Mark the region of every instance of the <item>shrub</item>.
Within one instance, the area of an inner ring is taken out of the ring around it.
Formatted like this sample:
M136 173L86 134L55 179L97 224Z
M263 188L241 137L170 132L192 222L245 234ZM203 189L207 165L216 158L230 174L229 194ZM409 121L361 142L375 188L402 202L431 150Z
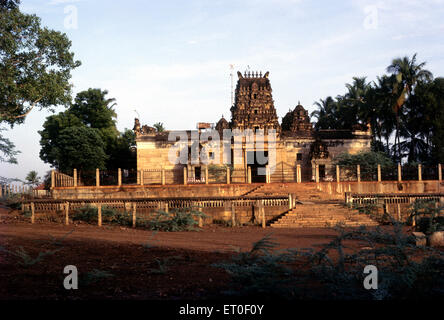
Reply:
M243 296L266 296L271 298L288 299L296 298L305 299L363 299L368 300L395 299L444 298L444 257L442 252L435 249L416 247L412 236L403 233L401 224L395 223L390 231L379 228L369 230L363 227L357 230L347 231L340 227L335 227L339 235L316 251L312 249L291 249L284 251L273 251L277 244L272 242L266 237L254 245L251 251L238 253L229 261L213 265L225 269L231 276L231 289L224 294ZM363 286L364 275L363 270L366 265L373 265L378 268L378 290L366 290ZM367 246L347 254L345 240L359 240Z
M437 206L435 200L428 200L418 199L413 203L412 203L409 209L409 220L411 221L415 220L417 222L416 226L416 230L424 233L427 235L429 235L436 231L440 231L444 230L444 217L440 216L440 212L444 210L444 206Z
M102 208L102 222L113 224L123 225L128 226L132 224L132 215L127 212L121 212L112 208L104 206ZM98 208L88 205L75 210L73 217L73 221L82 221L90 223L96 223L98 219Z
M168 212L159 209L153 219L142 221L139 223L151 230L166 231L194 231L199 230L195 227L198 225L198 221L199 217L203 219L206 217L203 213L199 211L194 208L181 208L177 209L173 209Z

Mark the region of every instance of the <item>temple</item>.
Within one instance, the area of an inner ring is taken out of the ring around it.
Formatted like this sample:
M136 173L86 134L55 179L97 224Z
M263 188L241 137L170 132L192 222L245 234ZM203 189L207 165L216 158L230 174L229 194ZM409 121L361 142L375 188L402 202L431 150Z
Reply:
M137 170L152 173L144 176L143 184L149 184L151 177L163 170L167 170L166 183L182 183L185 175L189 183L203 183L204 169L208 180L208 170L211 170L213 182L218 182L218 170L222 173L228 167L231 171L231 183L256 182L294 182L298 179L305 181L315 181L316 166L320 181L333 180L332 162L335 157L342 153L356 153L370 150L371 138L370 127L360 126L346 130L314 130L307 110L299 103L283 117L280 124L272 96L269 72L246 72L242 74L238 72L238 80L235 92L234 104L231 108L231 117L230 122L223 117L215 123L199 123L196 130L190 130L181 134L187 139L169 141L171 131L159 132L148 126L141 126L137 118L134 128L136 134L137 156ZM224 137L224 132L228 129L239 132L251 132L264 135L264 143L249 143L245 137L241 140L240 152L235 152L235 142L233 137ZM185 163L172 163L171 158L171 147L179 155L187 157ZM204 142L195 142L192 137L207 137ZM270 140L270 133L275 133L275 139ZM214 141L214 133L217 133L218 141Z

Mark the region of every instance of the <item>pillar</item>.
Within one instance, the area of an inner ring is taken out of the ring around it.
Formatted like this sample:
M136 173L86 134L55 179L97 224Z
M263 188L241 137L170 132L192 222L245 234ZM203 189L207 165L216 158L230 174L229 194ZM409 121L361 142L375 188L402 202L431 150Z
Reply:
M99 203L97 207L98 211L98 226L101 227L102 225L102 205L100 204Z
M266 183L270 183L269 178L269 165L266 165L265 167Z
M247 177L248 180L247 183L251 184L252 182L251 170L251 166L248 166Z
M69 225L69 202L65 202L65 225Z
M187 185L187 169L186 165L183 169L183 184L186 185Z
M73 172L73 186L76 187L77 187L78 180L77 175L77 169L74 169Z
M203 226L203 220L202 216L199 216L198 221L198 225L201 229ZM201 214L202 212L202 207L200 203L198 203L198 210Z
M402 180L402 168L400 163L398 163L398 182L401 182Z
M55 188L55 172L53 169L51 172L51 189Z
M230 167L227 166L226 171L226 183L229 184L230 184Z
M99 187L100 185L100 172L98 168L96 170L96 187Z
M266 228L265 210L264 207L263 202L261 199L259 203L260 207L260 212L261 216L262 228Z
M340 169L339 165L336 165L336 180L339 184L340 180Z
M361 180L361 178L360 165L357 165L357 181L360 182Z
M135 228L136 226L136 203L133 203L132 208L132 227Z
M208 170L208 166L205 166L205 183L208 184L209 182L208 176L209 178Z
M118 186L121 186L122 184L122 179L121 168L118 168Z
M422 165L420 164L418 164L418 181L422 181Z
M319 183L319 166L320 165L316 164L315 169L315 179L316 183Z
M301 165L299 164L297 164L297 183L301 183L302 179L301 170Z
M381 166L379 163L377 166L377 176L378 182L381 182L382 178L381 180Z
M232 227L235 227L236 226L236 222L235 209L234 202L232 202L231 205L231 221Z
M144 185L144 170L140 170L139 172L139 176L140 182L139 180L140 185Z
M34 224L35 220L35 207L34 202L31 202L31 223Z
M440 164L438 164L438 180L441 181L442 181L442 165Z
M293 207L293 198L292 194L288 194L288 199L289 207L290 211Z

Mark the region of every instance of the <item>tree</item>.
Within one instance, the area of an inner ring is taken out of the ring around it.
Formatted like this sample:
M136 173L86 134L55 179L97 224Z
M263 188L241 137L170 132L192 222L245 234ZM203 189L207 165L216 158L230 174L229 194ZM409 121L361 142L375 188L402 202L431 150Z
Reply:
M47 163L49 163L61 171L70 174L70 171L75 167L60 165L61 161L60 157L65 155L60 152L60 140L62 131L68 128L76 128L83 127L97 130L99 137L103 144L103 150L106 155L103 167L109 170L114 170L118 168L132 169L136 167L136 158L133 148L135 145L135 137L134 132L127 130L123 133L119 133L116 127L116 114L113 108L115 99L106 98L108 91L99 89L90 89L78 93L73 103L67 110L56 115L49 116L43 125L43 130L39 132L41 136L40 145L41 145L40 158ZM99 162L96 167L103 168ZM67 152L71 150L64 150Z
M85 126L80 126L78 127L68 127L62 130L58 139L53 147L53 152L55 157L55 161L53 164L63 172L71 173L75 167L76 168L81 171L92 171L98 168L103 170L105 167L107 156L105 152L105 145L98 129L94 128L89 128Z
M125 129L124 133L119 133L119 135L116 139L112 149L111 149L109 154L108 154L110 158L107 162L107 170L114 170L120 168L129 169L133 169L137 167L137 162L135 148L136 145L135 140L135 134L133 130Z
M330 96L324 100L320 99L319 102L315 102L314 105L319 109L311 112L311 117L317 118L315 125L315 129L337 129L337 102Z
M353 175L358 165L360 165L361 171L361 178L366 179L374 179L377 173L377 168L378 164L381 165L381 169L391 168L393 164L392 160L384 153L380 152L374 152L362 152L355 154L342 153L335 158L333 162L334 165L331 170L335 170L335 165L338 165L346 169L346 173L349 175ZM333 176L336 173L332 173Z
M156 132L161 132L165 131L165 129L163 125L163 123L159 122L156 123L152 126L158 131Z
M20 0L0 0L0 9L16 9L20 3Z
M411 98L414 93L414 90L418 82L429 82L434 77L430 71L423 69L426 63L424 62L416 63L416 52L411 59L407 57L393 59L392 63L387 68L387 72L396 76L396 81L394 85L393 92L397 99L397 100L393 107L396 117L395 153L397 161L401 161L402 157L401 148L401 143L400 139L404 131L404 136L409 136L412 141L416 139L414 130L409 130L405 128L406 123L403 119L407 111L404 107ZM409 154L414 155L416 143L410 143Z
M71 43L65 34L41 26L41 20L35 15L23 14L18 7L19 1L1 0L0 6L0 125L5 124L13 125L23 123L24 119L35 107L51 109L55 106L67 104L71 99L71 86L69 82L72 70L80 65L79 61L74 60L74 54L70 51ZM0 151L6 156L0 157L0 161L16 162L14 156L13 145L8 139L1 137Z
M41 178L39 177L37 172L33 170L27 174L27 175L25 179L26 180L26 184L30 185L33 187L39 186Z
M15 150L15 146L9 139L5 138L0 135L0 152L1 150L0 157L0 162L5 162L12 163L16 164L17 162L16 155L20 152ZM5 129L0 128L0 132L1 131Z

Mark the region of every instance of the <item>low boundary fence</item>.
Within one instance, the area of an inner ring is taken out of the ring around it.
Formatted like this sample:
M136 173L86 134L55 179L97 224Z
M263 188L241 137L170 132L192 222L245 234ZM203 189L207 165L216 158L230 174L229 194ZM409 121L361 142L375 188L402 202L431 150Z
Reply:
M151 185L156 184L160 185L173 184L227 184L261 182L267 183L286 182L336 182L407 181L421 181L426 180L431 181L435 180L442 181L443 175L443 167L440 163L436 166L420 165L414 166L410 165L380 166L370 167L358 166L333 166L317 165L310 167L280 163L274 167L265 166L265 176L258 181L254 180L258 178L256 168L249 166L243 169L237 168L233 169L224 167L220 170L210 170L206 167L200 167L198 177L196 172L190 172L186 167L170 169L130 170L123 169L103 171L96 170L95 174L91 172L82 172L82 178L77 174L77 170L73 169L73 176L53 171L51 175L51 188L65 187L115 185Z
M262 225L265 228L265 207L286 207L290 209L295 205L295 199L291 194L287 197L278 196L258 197L218 197L208 198L204 197L188 198L167 198L145 199L103 199L45 200L41 199L24 201L22 205L22 212L28 211L31 215L31 223L35 222L36 213L51 213L64 212L65 216L65 224L69 225L70 212L88 205L93 206L98 208L98 226L102 225L101 211L103 206L114 209L131 213L133 220L133 227L135 227L138 215L158 210L163 210L167 212L171 209L195 207L199 212L206 208L224 208L224 211L231 212L233 223L235 220L236 209L248 208L255 207L257 211L261 213Z

